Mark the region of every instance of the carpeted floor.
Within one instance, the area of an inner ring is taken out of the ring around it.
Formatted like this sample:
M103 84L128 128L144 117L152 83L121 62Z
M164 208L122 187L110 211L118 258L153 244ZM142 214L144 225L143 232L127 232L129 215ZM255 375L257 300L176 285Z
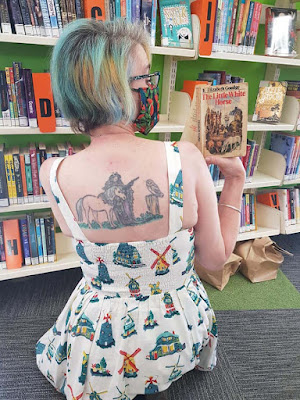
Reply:
M180 400L300 400L300 234L287 237L279 235L273 239L281 246L294 254L294 258L286 257L277 280L258 284L252 284L240 276L234 276L222 292L205 284L217 317L219 331L218 362L213 372L204 372L192 371L173 383L167 392L168 399ZM75 286L81 277L80 269L68 270L9 281L0 282L0 400L64 400L40 373L35 364L34 346L39 337L53 324Z

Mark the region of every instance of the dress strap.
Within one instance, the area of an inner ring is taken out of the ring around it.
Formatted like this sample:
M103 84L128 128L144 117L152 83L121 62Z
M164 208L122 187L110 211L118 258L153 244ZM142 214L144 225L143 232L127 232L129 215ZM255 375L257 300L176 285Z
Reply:
M164 142L165 144L167 160L168 169L169 189L169 235L177 232L182 229L183 215L183 190L182 171L180 155L178 146L176 142Z
M65 220L67 224L70 229L73 236L76 240L80 240L84 242L88 241L88 240L83 233L76 220L59 186L57 179L57 172L58 168L61 163L66 157L59 157L53 162L50 172L50 185L52 193Z

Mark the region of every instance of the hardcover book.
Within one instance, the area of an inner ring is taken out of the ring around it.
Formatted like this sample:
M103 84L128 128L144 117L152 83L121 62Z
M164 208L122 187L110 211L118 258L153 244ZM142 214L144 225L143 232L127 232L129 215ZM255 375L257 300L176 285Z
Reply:
M163 46L189 48L193 48L192 25L191 19L190 2L187 0L180 1L168 0L159 0L160 10L161 24L162 36L161 45Z
M182 135L181 140L186 140L195 144L202 153L204 157L211 155L217 155L225 157L241 157L246 154L247 134L248 98L248 83L241 83L239 84L234 84L210 86L205 86L199 85L195 87L195 91L190 113Z
M261 81L260 84L255 106L255 110L251 121L259 122L272 123L278 123L281 117L284 101L287 89L287 82L285 81L280 82L270 81Z
M12 219L3 221L4 241L5 253L7 269L14 269L21 268L23 260L20 235L18 219Z

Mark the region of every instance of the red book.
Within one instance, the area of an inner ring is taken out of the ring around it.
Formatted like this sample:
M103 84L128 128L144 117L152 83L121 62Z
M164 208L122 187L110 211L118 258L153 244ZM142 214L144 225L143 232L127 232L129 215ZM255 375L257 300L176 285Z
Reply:
M103 0L85 0L84 3L84 12L85 18L93 18L98 20L105 21L106 19L105 1Z
M290 189L287 189L287 198L288 214L288 220L289 220L293 219L291 217L291 211L290 196Z
M4 243L7 269L14 269L21 268L23 261L21 242L20 236L19 225L18 219L14 219L10 220L3 220Z
M246 155L243 157L242 162L245 169L246 171L247 169L247 167L249 159L251 147L251 145L247 144L246 147Z
M191 13L197 15L200 21L200 25L201 27L200 31L199 50L199 55L210 55L212 50L212 45L214 34L214 28L216 8L217 0L196 0L191 3Z
M38 122L38 126L41 132L47 133L51 132L55 132L56 128L56 123L54 106L53 95L51 86L51 82L50 73L32 73L32 77L34 89L34 93L36 105L37 118Z
M40 194L39 181L39 175L38 170L37 157L36 148L34 144L30 144L29 150L31 169L32 173L33 193L34 196L38 196L38 198L35 198L34 201L40 201L40 197L39 199Z

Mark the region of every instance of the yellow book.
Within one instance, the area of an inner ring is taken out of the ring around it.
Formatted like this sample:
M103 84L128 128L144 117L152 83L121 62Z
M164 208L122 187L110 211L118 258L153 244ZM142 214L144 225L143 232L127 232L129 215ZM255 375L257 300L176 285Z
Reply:
M245 209L246 219L245 217L246 223L246 231L250 231L250 202L249 193L246 193L245 195L246 211Z
M11 174L9 162L9 153L8 155L5 149L4 159L5 167L6 180L7 180L8 193L9 199L12 205L12 197L13 199L12 193L11 176Z
M15 177L14 165L13 161L13 157L12 153L10 153L8 154L9 160L9 165L11 176L11 182L12 194L13 202L16 203L17 203L17 193Z
M246 0L245 3L244 9L242 23L241 28L240 43L238 44L242 45L243 44L246 30L247 23L249 11L250 5L250 0Z

